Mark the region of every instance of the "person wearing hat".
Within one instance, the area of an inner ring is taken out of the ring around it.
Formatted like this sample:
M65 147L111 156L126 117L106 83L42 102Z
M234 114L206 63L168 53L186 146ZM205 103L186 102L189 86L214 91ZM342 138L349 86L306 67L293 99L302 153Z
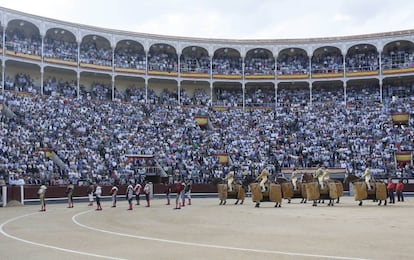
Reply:
M119 189L116 182L113 185L113 186L110 191L112 199L112 206L113 208L116 207L117 199L117 194Z
M320 186L320 189L324 189L324 182L323 184L324 176L324 168L320 167L320 166L318 163L318 168L315 173L314 176L314 177L318 179L318 182Z
M365 179L365 182L367 186L368 191L372 190L371 189L370 183L371 177L371 171L368 164L366 164L365 170L362 175L361 177Z
M74 207L73 202L73 198L74 186L72 182L73 181L69 181L66 191L67 196L68 200L68 208L72 208Z
M142 185L138 182L137 182L134 188L135 195L136 201L136 205L140 205L140 192L141 194Z
M260 183L259 184L261 188L261 191L264 192L266 191L265 184L266 183L268 179L269 171L267 169L263 169L259 176L255 179L258 180L260 180Z
M40 199L41 209L40 211L46 211L45 196L47 188L45 184L43 182L39 189L37 193L38 193L39 199Z
M291 177L290 177L294 190L297 190L297 184L298 176L298 172L296 168L294 168L291 174Z
M324 167L323 172L323 182L326 183L327 183L330 178L330 173L328 169L329 168Z
M133 184L132 186L133 182L131 181L129 181L129 185L127 187L126 194L126 198L128 202L129 207L128 210L133 210L133 206L132 204L134 189Z
M400 179L396 186L396 190L398 201L399 202L404 202L404 194L403 196L404 185L403 181Z
M150 207L150 203L151 189L151 184L153 183L146 181L144 183L144 188L143 188L147 204L146 207Z
M225 180L227 180L228 191L230 192L233 191L234 174L234 171L230 171L226 177Z
M387 188L389 200L390 200L389 203L391 204L395 204L395 195L394 193L396 185L393 182L391 178L388 178Z
M184 189L184 188L183 184L181 180L177 180L175 185L176 197L176 207L173 209L181 209L182 201L182 193Z
M93 206L93 200L94 202L93 194L94 196L95 185L92 183L91 182L87 189L88 199L89 203L88 206Z
M99 184L99 182L96 183L96 188L94 193L96 198L97 207L96 209L97 211L101 211L102 210L101 203L102 188Z

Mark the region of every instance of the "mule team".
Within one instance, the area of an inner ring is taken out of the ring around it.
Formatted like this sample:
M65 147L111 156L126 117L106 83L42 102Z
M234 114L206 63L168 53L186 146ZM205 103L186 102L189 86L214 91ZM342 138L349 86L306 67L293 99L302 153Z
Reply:
M236 180L232 170L225 179L227 183L221 183L217 185L220 205L226 204L226 199L231 198L236 199L236 204L243 204L248 189L250 189L255 207L259 207L261 202L267 201L275 203L274 207L281 207L282 199L287 199L289 204L293 198L297 198L301 199L301 203L306 203L308 200L313 202L312 206L317 206L317 202L328 200L328 206L333 206L335 202L339 203L339 199L343 194L343 186L342 182L330 178L329 170L324 167L318 167L314 174L310 173L303 173L301 180L298 180L298 173L297 169L293 169L290 179L278 177L272 182L268 181L270 176L268 169L263 169L260 174L256 179L251 179L245 178ZM369 199L378 200L380 206L383 200L385 206L387 197L386 185L384 182L371 180L371 169L367 165L361 179L351 174L346 178L346 182L353 183L355 201L359 201L360 207L362 204L362 200Z

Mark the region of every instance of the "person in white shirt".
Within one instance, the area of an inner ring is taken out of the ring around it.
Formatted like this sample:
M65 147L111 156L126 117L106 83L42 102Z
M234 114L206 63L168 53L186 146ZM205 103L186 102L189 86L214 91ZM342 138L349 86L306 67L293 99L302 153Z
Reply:
M101 201L102 189L98 182L96 185L95 193L94 191L95 194L97 206L96 210L100 211L101 210L102 210L101 204L100 199Z
M39 197L41 206L41 210L39 211L46 211L45 196L46 191L47 189L46 185L42 184L39 189L38 192Z
M133 190L135 193L136 201L136 205L140 205L140 195L142 187L140 183L137 183L133 189Z
M114 184L110 191L112 198L112 207L116 207L117 199L117 194L119 189L118 188L115 182Z
M362 175L361 177L365 179L365 182L367 186L367 188L370 192L371 188L370 184L371 176L371 169L370 169L368 164L366 164L366 166L365 170Z
M126 193L126 198L128 202L129 206L128 210L133 210L133 206L132 204L134 189L133 184L132 186L133 182L131 180L127 188Z
M151 183L146 181L145 182L144 191L147 203L147 206L145 207L150 207L150 199L151 187Z

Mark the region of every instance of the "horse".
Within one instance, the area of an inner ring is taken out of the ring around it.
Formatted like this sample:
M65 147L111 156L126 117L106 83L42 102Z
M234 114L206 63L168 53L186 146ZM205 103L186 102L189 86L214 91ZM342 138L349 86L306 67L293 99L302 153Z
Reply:
M280 184L272 183L267 182L265 185L266 189L267 190L263 192L262 193L261 188L259 183L250 183L250 187L252 194L252 201L256 203L254 207L260 207L260 202L266 202L264 201L274 202L276 203L274 207L281 207L282 197L281 185Z
M218 196L220 201L219 205L226 205L227 199L227 198L236 199L235 205L239 204L239 200L240 201L240 205L242 205L246 196L246 192L248 189L248 184L249 180L247 178L243 178L243 180L235 180L235 182L233 185L233 189L232 191L228 191L228 187L227 183L219 183L217 184Z
M297 188L298 189L294 190L292 182L286 178L281 177L277 177L275 182L280 184L282 188L282 195L283 199L287 199L289 204L290 202L291 204L291 199L297 198L301 199L300 203L305 203L307 202L306 197L306 189L304 189L303 183L299 181L297 183Z
M350 173L346 179L346 182L352 183L354 190L354 195L355 201L359 201L359 206L362 206L364 200L373 200L374 202L378 201L378 206L382 205L382 201L384 201L384 206L388 205L387 204L387 192L386 185L383 181L375 180L370 181L371 190L368 190L365 180L362 179Z
M343 187L341 182L332 180L328 180L324 182L324 188L320 187L319 182L313 178L312 174L304 174L302 178L302 182L304 182L303 186L306 191L306 196L307 200L313 201L312 206L317 206L317 201L329 200L327 206L334 206L334 202L336 199L338 204L339 200L339 197L343 195Z

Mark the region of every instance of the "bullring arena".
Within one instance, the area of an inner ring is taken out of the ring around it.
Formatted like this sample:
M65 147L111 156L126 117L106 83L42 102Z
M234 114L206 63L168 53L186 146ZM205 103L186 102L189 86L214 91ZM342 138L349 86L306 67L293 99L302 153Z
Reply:
M366 200L362 207L347 193L334 206L301 204L297 198L276 208L272 202L264 202L257 208L249 195L243 205L234 205L232 200L220 206L214 181L223 182L232 170L235 182L248 177L254 180L264 168L269 171L269 177L291 177L294 167L301 174L312 174L322 164L333 179L341 181L352 176L358 179L368 169L385 190L384 182L404 183L406 192L414 192L414 170L412 156L414 145L414 30L352 36L305 39L245 40L207 39L142 34L71 23L0 8L1 33L0 154L0 180L2 203L0 210L0 259L336 259L413 259L414 205L411 198L385 206ZM190 181L193 188L193 203L178 210L166 203L161 185ZM151 181L156 195L150 207L140 205L129 211L125 198L126 186ZM114 182L120 186L118 207L112 208L107 196L101 212L84 202L88 185L101 185L106 197ZM39 212L38 187L47 185L47 211ZM69 209L64 198L68 185L75 185L75 206Z
M66 208L66 204L47 204L47 212L38 212L39 205L0 208L0 254L2 259L139 259L143 258L150 259L412 259L414 249L411 245L414 226L412 219L413 205L411 197L403 203L385 206L378 206L374 203L366 201L360 208L352 197L345 196L332 208L320 203L318 207L312 207L310 203L300 205L299 200L292 200L291 204L283 203L281 208L274 208L273 203L263 202L260 208L255 208L249 197L243 205L234 205L230 200L226 206L218 206L218 198L194 198L192 204L177 210L165 205L165 199L154 199L151 208L136 206L133 211L127 211L127 201L121 200L116 208L110 208L110 202L103 202L103 211L96 211L83 202L75 203L75 208Z

